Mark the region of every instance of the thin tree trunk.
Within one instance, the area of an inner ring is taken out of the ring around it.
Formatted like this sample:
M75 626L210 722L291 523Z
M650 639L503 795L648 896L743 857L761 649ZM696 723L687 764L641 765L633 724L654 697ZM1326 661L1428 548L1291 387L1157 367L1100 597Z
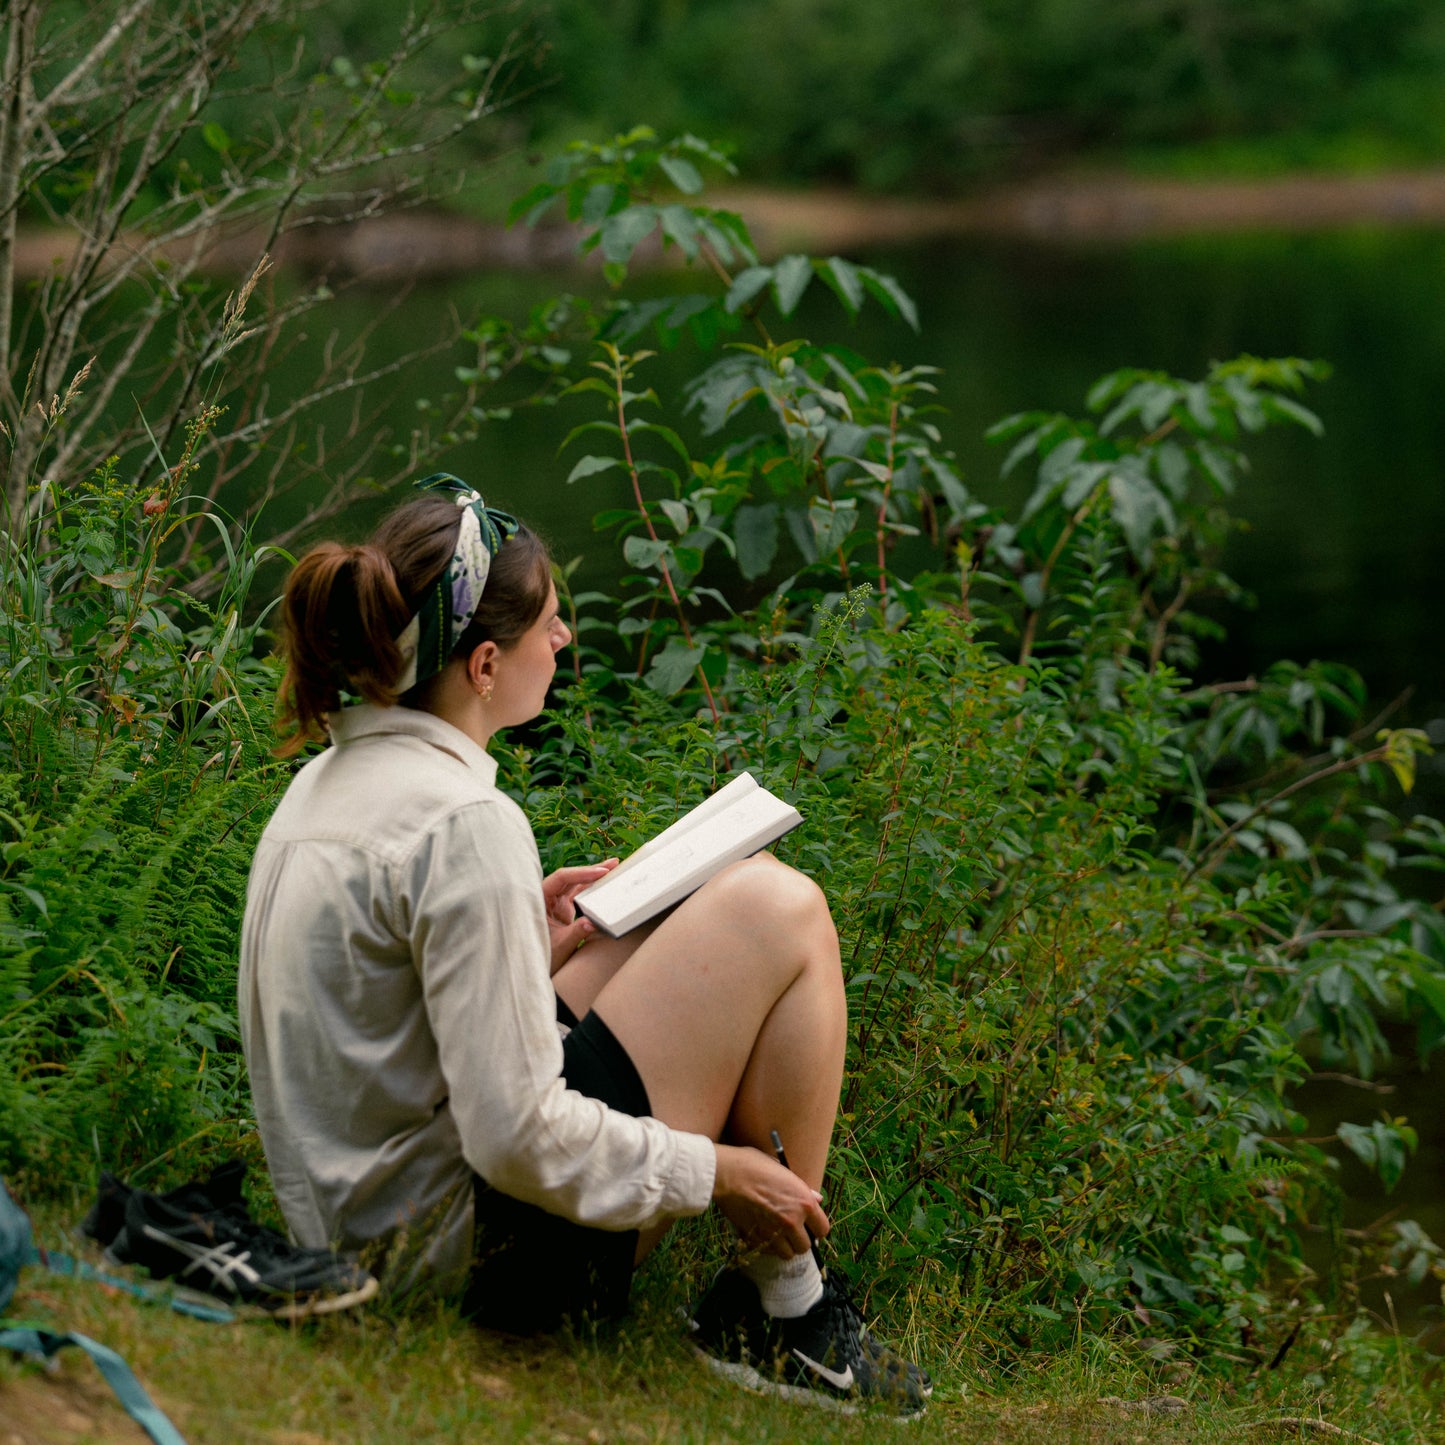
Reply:
M24 381L13 373L16 362L13 332L14 270L21 178L21 162L29 126L28 98L35 31L40 11L39 0L11 0L10 17L6 30L3 76L0 80L0 417L13 434L0 440L6 451L3 527L8 534L23 525L26 502L24 424L19 414L19 400Z

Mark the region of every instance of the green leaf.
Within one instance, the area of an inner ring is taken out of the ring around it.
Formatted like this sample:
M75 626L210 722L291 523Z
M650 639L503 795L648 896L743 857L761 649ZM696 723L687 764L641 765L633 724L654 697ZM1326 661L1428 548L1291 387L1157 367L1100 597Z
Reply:
M870 268L859 268L858 273L865 287L885 308L890 314L901 317L915 333L919 331L917 308L913 300L901 287L893 277L875 271Z
M734 241L728 230L718 224L716 218L721 218L725 213L713 213L712 217L706 214L697 215L697 220L699 232L717 254L718 258L726 268L731 266L735 258ZM750 247L738 246L744 259L750 262L756 262L756 256Z
M1091 412L1099 412L1114 399L1132 386L1139 377L1140 373L1132 369L1124 369L1107 374L1094 383L1087 394L1086 405Z
M1338 1138L1366 1165L1375 1169L1387 1192L1391 1192L1403 1174L1409 1155L1415 1151L1418 1141L1416 1132L1400 1120L1377 1120L1368 1128L1343 1122L1338 1127Z
M1187 494L1190 472L1189 461L1183 448L1173 441L1164 441L1155 447L1153 453L1153 465L1160 483L1167 495L1176 503L1182 502Z
M686 532L691 522L691 514L687 505L679 500L668 498L659 499L657 504L659 508L667 517L680 536Z
M1193 383L1185 389L1185 401L1188 413L1201 431L1210 432L1217 426L1209 390L1203 383Z
M773 276L773 268L756 266L745 269L734 280L725 298L724 305L727 312L736 313L754 299L766 286Z
M643 568L655 567L667 558L671 551L671 543L637 535L626 537L623 546L624 559L632 566Z
M585 225L592 226L600 224L607 216L617 193L617 188L610 184L598 184L589 188L585 195L577 218Z
M703 180L696 167L690 162L680 157L666 155L658 157L658 166L667 176L676 189L688 195L695 195L703 189Z
M687 465L691 465L691 458L683 439L672 429L663 425L643 420L638 420L631 423L631 429L634 434L645 432L659 436L681 459Z
M524 217L527 225L532 226L556 200L559 193L554 185L541 183L534 186L510 205L507 212L507 222L509 226Z
M815 555L821 557L835 550L855 528L858 518L856 507L852 499L830 503L824 499L815 497L810 504L808 519L812 529L816 551Z
M582 478L621 466L620 459L591 455L580 459L569 474L566 480L569 484Z
M661 209L660 219L664 235L679 246L689 260L695 258L699 249L699 230L696 217L689 208L679 205L669 205Z
M230 150L232 142L226 130L218 123L214 121L208 121L202 127L202 138L204 142L210 149L218 154L224 155Z
M690 646L683 639L673 638L653 659L643 682L653 690L669 696L681 690L691 679L707 653L705 646Z
M603 224L600 234L601 249L607 261L615 265L625 265L630 259L637 246L652 233L658 222L657 208L647 205L629 207L612 216Z
M736 543L738 564L743 576L750 581L762 576L770 569L776 556L779 540L778 516L779 508L775 502L757 506L743 505L738 507L733 520L733 535Z
M617 423L599 420L593 420L578 425L569 432L557 449L558 456L569 447L574 440L586 433L599 430L613 437L620 435Z
M1425 956L1413 952L1406 958L1408 979L1422 999L1441 1022L1445 1022L1445 978L1435 972L1431 960Z
M1023 1306L1023 1313L1048 1321L1058 1321L1063 1319L1063 1315L1050 1307L1037 1303L1033 1303Z
M614 388L598 376L589 376L574 383L562 392L563 397L570 397L584 393L595 392L605 397L610 401L615 401L616 395Z
M1281 419L1291 420L1304 427L1317 437L1323 436L1324 432L1323 424L1315 413L1287 396L1273 395L1266 398L1265 404L1267 412Z
M817 266L818 273L838 297L851 318L856 319L864 299L864 289L856 267L851 263L839 257L831 257Z
M1114 519L1123 532L1132 553L1142 563L1147 563L1157 527L1166 533L1173 532L1175 525L1174 514L1167 501L1146 479L1135 473L1116 471L1108 479Z
M1200 441L1196 449L1200 466L1220 494L1226 496L1233 493L1236 481L1234 456L1222 448Z
M791 316L812 279L813 274L812 263L806 255L790 254L778 261L773 269L774 296L780 313L786 317Z

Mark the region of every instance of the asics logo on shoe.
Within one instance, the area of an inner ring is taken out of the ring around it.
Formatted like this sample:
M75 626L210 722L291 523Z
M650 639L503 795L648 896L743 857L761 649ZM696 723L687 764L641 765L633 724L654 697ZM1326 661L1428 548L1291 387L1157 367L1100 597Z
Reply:
M235 1253L236 1245L230 1242L223 1242L209 1247L196 1245L147 1224L143 1228L144 1235L176 1252L189 1257L190 1261L180 1273L183 1278L196 1270L207 1272L213 1285L233 1293L239 1292L236 1277L252 1288L264 1287L260 1274L249 1264L250 1250Z
M813 1359L795 1347L791 1352L796 1359L834 1388L843 1392L850 1391L854 1385L854 1376L850 1365L841 1373L833 1370Z

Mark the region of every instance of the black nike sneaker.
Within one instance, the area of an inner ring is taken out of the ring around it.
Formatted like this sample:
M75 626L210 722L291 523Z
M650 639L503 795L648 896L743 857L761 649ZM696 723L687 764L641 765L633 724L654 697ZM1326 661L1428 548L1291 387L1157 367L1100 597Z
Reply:
M693 1342L716 1373L756 1390L852 1413L865 1403L888 1407L903 1417L920 1414L933 1385L925 1373L868 1335L845 1287L829 1272L824 1273L824 1295L805 1315L791 1319L768 1316L762 1309L757 1287L739 1270L721 1272L695 1312Z

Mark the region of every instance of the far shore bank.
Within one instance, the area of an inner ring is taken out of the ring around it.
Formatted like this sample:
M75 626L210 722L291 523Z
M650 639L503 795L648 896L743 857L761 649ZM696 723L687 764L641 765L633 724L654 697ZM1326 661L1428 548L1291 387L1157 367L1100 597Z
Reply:
M1261 180L1180 181L1139 179L1120 175L1047 177L958 199L912 200L833 190L732 189L708 195L709 203L741 213L765 258L801 250L825 255L942 238L976 236L1060 245L1116 242L1152 237L1247 231L1305 232L1355 227L1445 226L1445 168L1352 176L1308 174ZM374 282L448 277L479 269L564 269L577 266L575 229L569 226L511 227L438 212L411 211L363 220L306 225L284 235L271 252L276 262L310 274L338 274ZM60 229L25 229L16 240L16 276L34 279L68 258L78 243L73 233ZM206 246L206 266L217 272L244 272L253 265L261 239L255 230L222 231ZM116 241L118 247L143 247L136 234Z

